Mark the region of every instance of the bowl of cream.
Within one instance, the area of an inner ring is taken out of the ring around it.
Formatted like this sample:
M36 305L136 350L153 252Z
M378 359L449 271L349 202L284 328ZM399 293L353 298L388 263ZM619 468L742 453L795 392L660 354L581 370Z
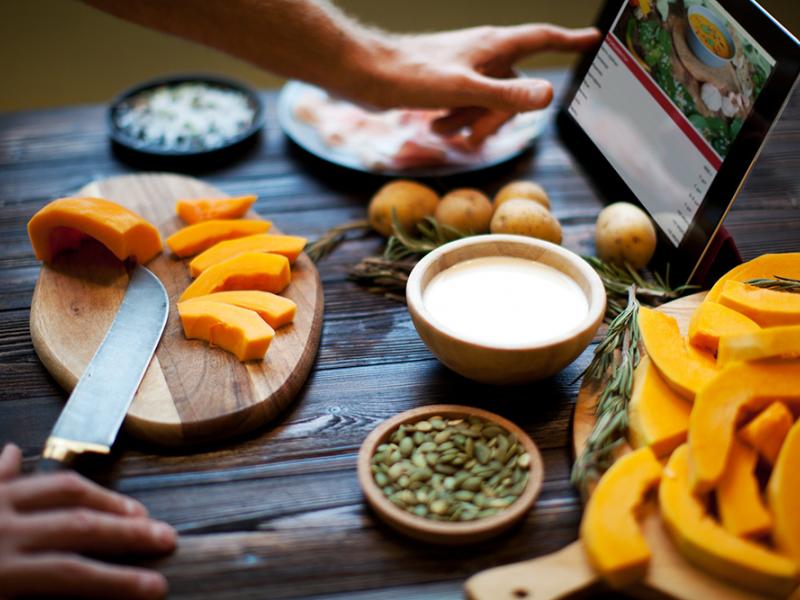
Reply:
M574 253L554 244L525 236L495 234L469 237L443 245L421 259L410 274L406 289L407 305L417 332L436 357L449 368L470 379L491 384L521 384L549 377L567 366L589 345L603 318L606 302L605 290L599 277L588 263Z

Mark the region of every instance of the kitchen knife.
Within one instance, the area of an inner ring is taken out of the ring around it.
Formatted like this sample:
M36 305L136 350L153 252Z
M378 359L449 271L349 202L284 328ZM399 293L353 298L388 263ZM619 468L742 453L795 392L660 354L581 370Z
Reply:
M169 300L165 289L157 277L147 269L137 265L131 272L128 286L118 312L99 347L75 386L45 445L37 470L42 471L57 470L68 464L78 455L88 452L108 454L161 337L168 316Z

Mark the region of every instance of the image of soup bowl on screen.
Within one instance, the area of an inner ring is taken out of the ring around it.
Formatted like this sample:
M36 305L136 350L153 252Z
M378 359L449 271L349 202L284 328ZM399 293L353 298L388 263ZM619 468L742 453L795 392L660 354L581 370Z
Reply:
M689 25L687 32L687 40L692 51L698 59L706 65L713 68L721 68L731 61L735 54L735 44L724 20L711 10L702 6L693 6L688 9L687 14Z

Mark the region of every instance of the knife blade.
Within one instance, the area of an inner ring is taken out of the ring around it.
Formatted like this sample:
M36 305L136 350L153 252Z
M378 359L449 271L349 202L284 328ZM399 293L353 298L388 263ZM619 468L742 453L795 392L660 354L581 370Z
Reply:
M167 320L169 301L165 288L156 276L144 267L137 265L132 271L123 300L107 333L74 388L45 444L41 463L51 463L38 470L53 470L53 462L68 463L76 456L85 452L109 453L131 403L159 342Z

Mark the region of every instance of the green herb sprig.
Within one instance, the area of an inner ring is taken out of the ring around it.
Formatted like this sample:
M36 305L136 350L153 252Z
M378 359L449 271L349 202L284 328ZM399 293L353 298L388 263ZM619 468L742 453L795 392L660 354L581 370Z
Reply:
M343 241L347 238L348 234L353 231L360 231L365 232L370 230L370 226L368 220L362 219L343 224L332 228L327 231L318 239L313 242L308 243L305 248L306 254L316 263L329 254Z
M772 278L763 278L753 279L745 281L745 284L752 286L776 291L792 293L800 293L800 280L791 278L774 275Z

